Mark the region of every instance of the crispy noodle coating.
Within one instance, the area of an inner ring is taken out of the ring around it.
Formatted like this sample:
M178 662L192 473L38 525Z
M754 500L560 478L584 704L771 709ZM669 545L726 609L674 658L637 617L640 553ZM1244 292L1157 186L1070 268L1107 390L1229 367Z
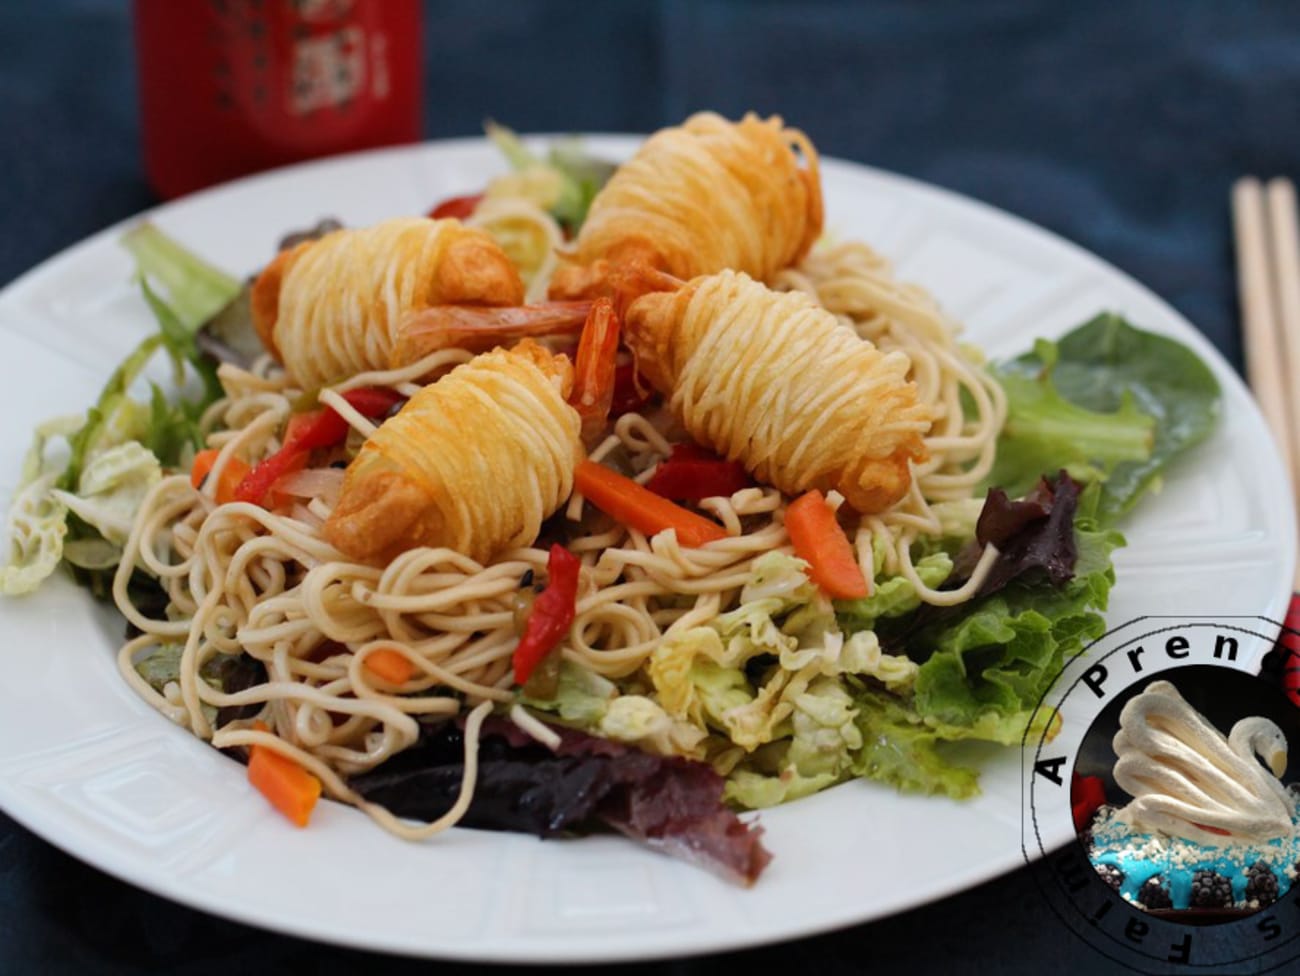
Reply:
M625 321L625 337L643 374L668 398L671 411L694 439L743 464L756 478L792 495L809 489L838 490L858 512L875 514L904 497L913 477L908 463L928 456L922 440L932 421L931 410L918 401L915 385L906 378L911 363L902 351L884 353L852 331L804 293L776 293L742 273L728 271L694 280L676 292L647 294L632 303Z
M779 116L764 120L751 113L735 124L712 112L694 114L682 126L665 128L653 135L630 160L621 165L593 202L577 239L576 251L553 275L550 291L552 298L590 297L601 290L612 268L642 263L684 279L733 267L763 281L802 258L822 232L823 209L816 151L801 131L786 128Z
M362 561L385 562L416 546L448 547L483 563L499 552L532 543L543 521L571 495L574 467L584 457L578 415L564 400L572 383L572 368L567 357L554 355L527 339L510 351L499 349L476 357L422 390L368 439L346 472L340 499L322 528L327 541L349 556Z
M303 389L313 389L362 372L406 365L397 359L397 332L404 315L442 304L516 305L522 303L525 290L517 271L499 245L485 231L464 226L456 219L394 218L367 228L340 230L282 252L259 276L252 289L252 318L265 346Z

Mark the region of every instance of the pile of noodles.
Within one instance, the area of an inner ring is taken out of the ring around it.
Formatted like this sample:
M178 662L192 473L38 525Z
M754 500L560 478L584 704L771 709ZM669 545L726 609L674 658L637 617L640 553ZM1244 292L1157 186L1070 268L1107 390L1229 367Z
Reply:
M483 566L450 549L412 549L381 568L352 562L324 541L319 530L337 497L342 471L303 474L299 497L286 513L239 502L217 506L209 489L196 491L185 474L164 478L148 496L134 523L114 584L115 601L140 634L122 646L117 663L124 678L162 714L219 747L258 744L290 757L321 779L327 794L360 807L393 833L418 838L453 825L473 795L478 726L491 708L513 702L511 656L517 640L521 579L546 570L545 548L515 548ZM933 503L969 500L990 469L1006 406L1000 388L956 340L956 329L925 290L897 281L888 263L861 242L822 245L770 284L808 292L858 334L885 350L900 349L909 356L918 393L937 418L925 442L930 459L915 468L911 492L890 510L860 520L849 534L870 579L873 539L885 542L886 571L905 575L927 603L953 603L969 598L980 585L991 549L968 585L944 592L925 586L912 567L913 542L943 532ZM726 539L697 550L683 549L669 535L651 538L599 516L576 495L559 517L569 519L569 547L584 563L575 623L562 651L567 660L613 680L636 674L666 634L702 624L735 606L755 558L771 551L792 552L782 521L787 499L771 487L754 487L700 503L729 531ZM457 805L435 823L417 827L404 823L347 787L346 777L373 768L416 741L419 717L454 716L471 707L466 728L466 773ZM209 445L222 450L207 484L216 484L228 458L259 459L279 447L278 436L301 394L268 359L249 372L224 366L220 375L227 394L203 418ZM522 199L487 206L477 217L524 264L531 295L543 293L559 231L545 211ZM642 482L670 449L667 416L632 414L621 416L591 456L598 461L614 455ZM374 429L337 394L355 386L386 386L410 396L418 376L436 375L471 357L463 350L446 350L403 370L363 374L321 394L363 436ZM266 682L227 695L201 677L213 657L244 652L265 664ZM132 604L127 584L136 566L159 578L171 601L166 619L150 619ZM178 680L158 692L136 672L135 663L168 643L183 646ZM400 688L386 685L364 666L367 654L394 648L414 665L414 677ZM259 705L270 733L241 720L214 729L214 708ZM514 719L542 739L547 730L515 707Z

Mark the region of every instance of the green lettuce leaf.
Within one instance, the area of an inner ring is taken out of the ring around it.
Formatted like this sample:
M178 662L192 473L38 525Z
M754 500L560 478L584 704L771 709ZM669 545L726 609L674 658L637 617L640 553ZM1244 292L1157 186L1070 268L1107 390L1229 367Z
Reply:
M921 603L910 581L900 575L875 582L872 596L853 600L835 600L835 613L840 625L846 633L872 630L878 619L897 617L915 610ZM954 563L946 552L937 552L925 557L915 564L918 577L929 587L936 588L950 575Z
M121 242L135 256L142 293L157 322L158 331L142 340L113 371L94 404L79 422L37 432L38 478L28 478L12 504L10 559L0 575L0 592L10 595L33 591L64 559L79 570L78 578L98 594L105 592L109 573L116 564L124 534L144 493L156 478L158 466L177 467L202 441L198 422L204 410L222 393L213 364L199 351L195 338L201 324L228 304L241 290L240 282L207 263L145 221L126 233ZM147 403L133 398L130 391L160 349L171 359L179 387L188 368L202 381L202 392L197 398L171 401L152 383ZM68 454L59 464L50 464L46 448L56 436L67 440ZM154 289L151 280L167 290L165 299Z
M1085 323L1055 343L1039 340L1033 351L999 367L996 373L1008 396L1008 416L988 485L1003 487L1012 498L1030 489L1039 476L1065 467L1078 481L1102 481L1101 513L1110 519L1130 510L1140 496L1158 483L1159 476L1172 459L1209 436L1221 409L1221 390L1211 371L1190 349L1167 337L1137 329L1118 315L1105 313Z
M1104 612L1115 577L1109 554L1124 541L1120 533L1098 527L1095 513L1101 493L1095 485L1084 491L1074 525L1078 551L1073 578L1060 588L1041 577L1020 577L995 594L972 602L959 618L946 620L909 640L910 651L929 654L916 677L914 706L918 715L934 727L942 727L945 738L971 737L1011 744L1019 743L1039 699L1067 660L1105 632Z
M978 772L953 763L942 754L942 733L933 728L901 699L859 684L854 695L858 708L856 720L863 743L853 758L851 769L855 775L888 784L904 792L947 795L955 799L966 799L979 793Z
M744 767L739 767L732 771L725 783L724 798L727 802L749 809L763 809L816 793L835 784L842 777L831 774L816 774L812 776L805 776L794 771L766 775Z
M120 242L135 257L138 274L152 279L162 287L167 296L167 302L181 332L175 333L175 340L183 344L188 334L190 340L199 327L233 300L242 288L240 281L210 264L146 220L126 232Z
M98 452L147 435L145 413L141 406L127 395L128 390L163 343L161 335L150 335L132 351L110 376L94 406L88 410L81 426L68 435L69 457L58 479L58 487L67 491L75 491L80 480L82 469L88 458Z

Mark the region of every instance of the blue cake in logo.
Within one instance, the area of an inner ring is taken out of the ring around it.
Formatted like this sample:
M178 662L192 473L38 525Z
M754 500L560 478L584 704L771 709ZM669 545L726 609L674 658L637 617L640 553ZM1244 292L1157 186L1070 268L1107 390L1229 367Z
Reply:
M1131 903L1150 911L1199 909L1253 911L1278 901L1295 883L1300 852L1300 795L1279 780L1287 765L1287 740L1276 723L1254 715L1237 722L1226 736L1190 705L1169 681L1155 681L1125 705L1114 740L1116 784L1133 798L1125 806L1103 806L1088 831L1089 858L1101 877Z

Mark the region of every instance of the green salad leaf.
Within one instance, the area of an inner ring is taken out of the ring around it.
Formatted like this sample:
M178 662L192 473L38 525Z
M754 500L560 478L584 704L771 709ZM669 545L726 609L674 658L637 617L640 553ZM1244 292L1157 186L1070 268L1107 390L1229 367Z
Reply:
M120 241L136 260L137 274L153 279L165 292L169 309L183 333L174 333L175 340L181 343L191 342L197 329L235 298L242 288L239 281L201 258L150 222L143 221L124 233Z
M62 557L67 528L68 510L52 491L61 467L50 459L46 449L51 440L65 438L79 427L80 419L74 416L53 419L37 425L32 444L25 456L19 482L8 515L9 540L6 564L0 567L0 594L15 596L33 592L57 567Z
M852 770L855 775L891 785L903 792L946 795L956 799L966 799L979 793L977 772L954 763L943 755L942 742L948 736L932 727L904 700L866 686L859 686L854 694L858 705L857 722L864 743L853 759Z
M162 477L161 466L153 453L137 441L128 441L98 453L83 468L76 493L54 489L54 496L93 531L90 538L75 538L64 545L64 556L75 565L88 569L105 569L116 565L133 523L135 514L147 494Z
M66 491L75 491L87 458L102 450L146 436L145 418L139 404L128 396L127 392L163 342L161 335L151 335L142 341L118 366L102 389L96 404L89 409L81 426L68 435L69 458L58 479L58 487Z
M1157 485L1160 474L1172 459L1209 436L1221 410L1221 392L1215 376L1193 351L1173 339L1136 328L1117 314L1104 313L1076 328L1056 343L1040 340L1031 351L997 368L996 374L1008 396L1008 416L988 485L1003 487L1012 498L1030 489L1040 475L1065 467L1078 481L1102 481L1100 512L1110 519L1129 511L1143 493Z
M548 712L564 722L580 727L589 727L599 722L607 712L609 704L620 693L614 683L590 670L576 666L564 660L560 666L555 694L546 699L536 698L521 693L519 699L520 703L540 711Z
M572 234L577 232L584 222L592 201L616 168L613 164L588 155L576 138L559 140L553 144L545 157L539 157L527 148L515 132L489 120L485 125L486 134L498 148L516 173L517 179L506 178L503 187L511 193L527 196L547 210ZM489 197L494 192L490 186Z
M706 732L696 726L673 718L655 701L643 695L621 693L617 685L600 675L564 660L560 666L555 694L549 698L538 698L524 694L519 695L519 703L548 714L558 723L583 730L612 740L636 744L650 751L665 755L683 755L695 757Z
M900 575L876 583L871 596L852 600L839 600L835 602L835 611L841 627L847 632L869 631L878 619L898 617L915 610L921 601L910 581ZM953 571L952 557L942 551L923 557L915 566L918 576L925 585L934 588L943 583Z
M1014 579L997 592L964 605L960 613L923 630L908 640L909 649L930 655L920 666L915 685L915 711L933 727L944 729L946 738L981 738L1008 744L1019 743L1042 695L1068 659L1105 632L1104 612L1115 577L1109 554L1124 541L1121 533L1101 527L1096 514L1101 492L1095 484L1081 494L1073 525L1077 552L1072 579L1056 587L1045 574L1027 574Z
M201 446L199 420L204 410L222 393L214 365L200 352L195 337L200 326L234 299L242 287L237 280L205 262L146 221L127 232L121 242L135 256L142 293L157 322L158 331L142 340L113 371L94 405L78 421L39 426L10 519L12 527L9 560L0 575L0 592L10 596L33 591L63 560L76 568L95 593L105 593L107 578L118 562L122 542L143 496L161 475L161 468L182 465L188 452ZM171 400L153 383L147 403L136 399L130 392L160 349L171 359L178 386L184 384L187 369L198 377L203 388L196 397ZM56 438L67 441L67 456L56 461L49 447ZM166 290L165 298L155 289L154 283Z
M862 734L856 722L857 714L852 698L839 679L824 676L816 679L802 693L792 696L791 735L776 748L737 768L728 779L726 794L729 800L751 809L771 806L817 792L842 779L850 771L855 751L862 746Z

